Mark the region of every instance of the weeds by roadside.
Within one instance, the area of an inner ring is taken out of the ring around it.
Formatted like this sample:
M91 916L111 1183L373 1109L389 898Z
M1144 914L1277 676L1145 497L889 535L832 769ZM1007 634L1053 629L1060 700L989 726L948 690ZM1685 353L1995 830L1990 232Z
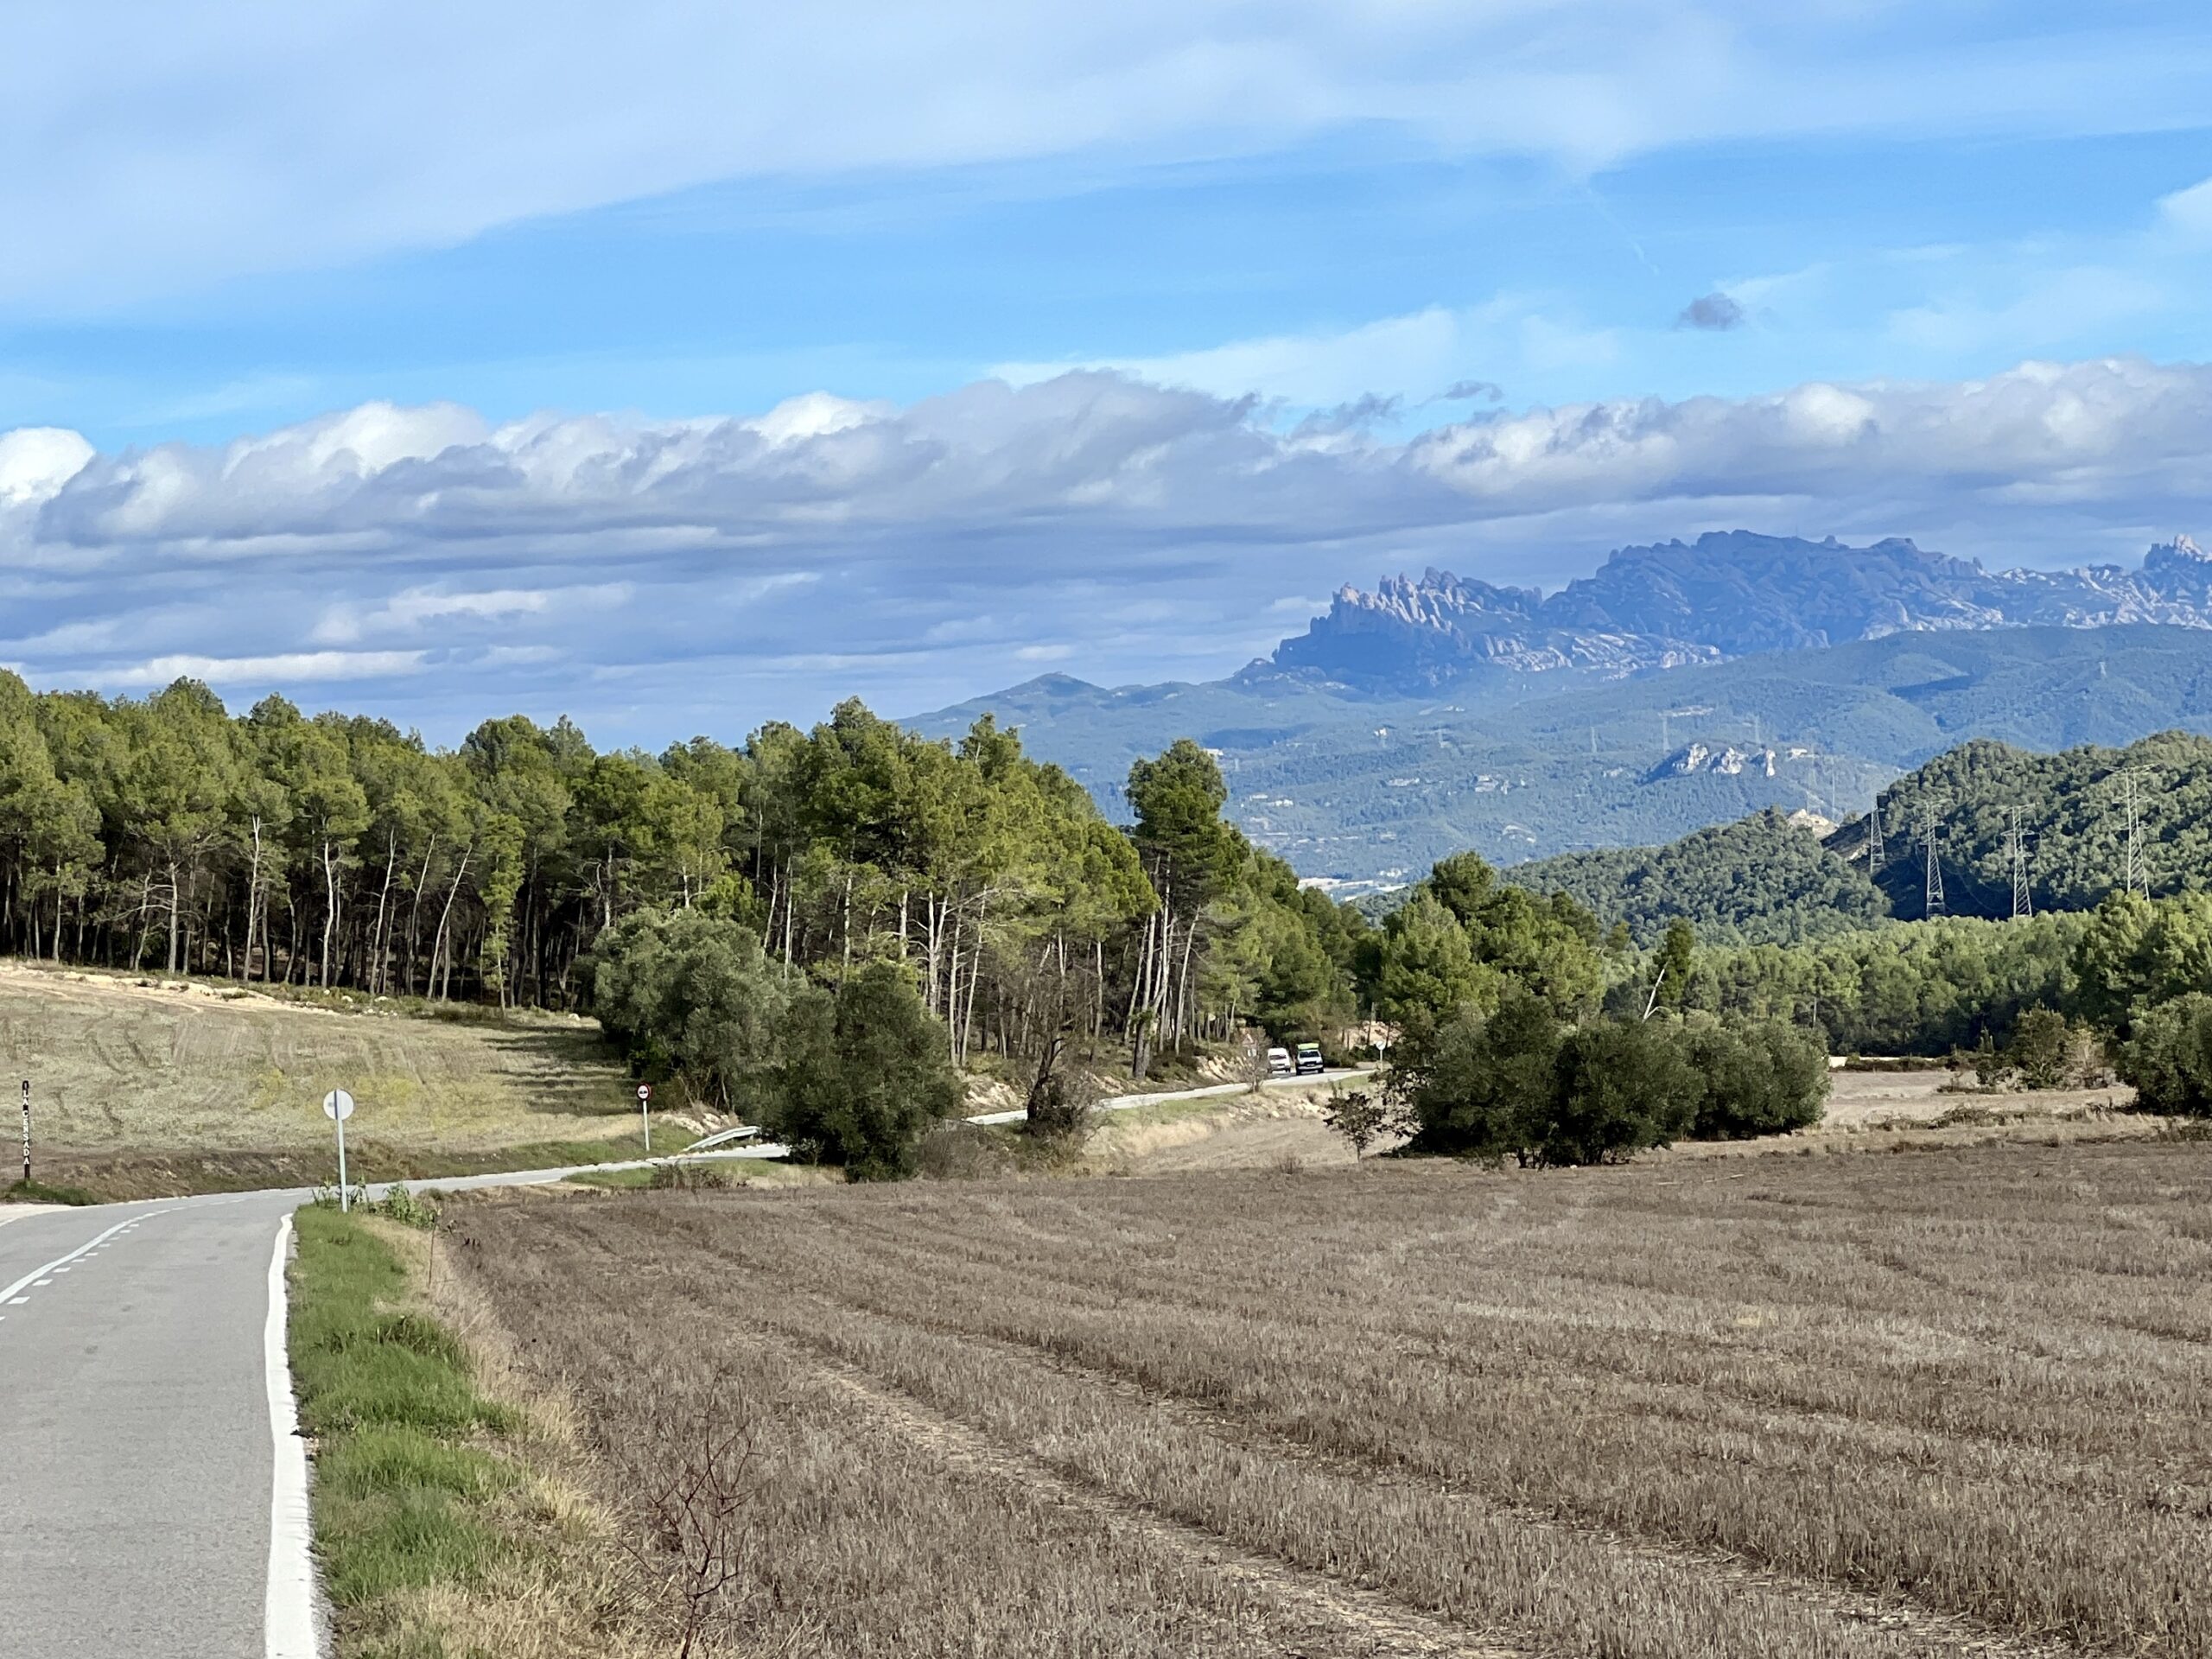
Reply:
M49 1185L34 1180L19 1179L0 1192L0 1204L15 1203L84 1206L101 1202L97 1196L79 1186Z
M336 1659L641 1659L652 1652L636 1588L623 1582L615 1527L560 1476L563 1434L556 1414L524 1395L460 1332L468 1325L449 1275L434 1281L435 1232L416 1239L401 1227L427 1229L431 1205L403 1188L367 1215L310 1206L297 1213L298 1255L291 1271L290 1353L303 1430L312 1438L315 1548L336 1618ZM425 1297L433 1282L441 1293L435 1307Z

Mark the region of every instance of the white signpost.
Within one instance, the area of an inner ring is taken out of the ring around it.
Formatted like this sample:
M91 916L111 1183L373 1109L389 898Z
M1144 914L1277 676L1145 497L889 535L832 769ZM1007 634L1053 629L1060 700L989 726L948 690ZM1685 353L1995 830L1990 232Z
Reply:
M644 1143L645 1152L649 1157L652 1152L649 1104L652 1093L651 1084L640 1083L637 1087L637 1096L639 1102L644 1131Z
M350 1208L346 1162L345 1122L353 1112L355 1102L349 1092L341 1089L331 1090L323 1099L323 1110L336 1125L339 1185L341 1212Z

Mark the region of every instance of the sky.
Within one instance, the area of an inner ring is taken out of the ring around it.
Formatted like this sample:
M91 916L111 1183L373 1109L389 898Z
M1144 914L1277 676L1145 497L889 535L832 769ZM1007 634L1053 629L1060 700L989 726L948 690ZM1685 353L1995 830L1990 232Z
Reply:
M1126 0L1119 5L677 3L75 4L16 0L0 104L0 660L35 683L137 695L192 675L240 709L262 695L385 715L447 743L493 714L574 715L601 744L659 744L820 716L844 695L910 714L1052 671L1107 683L1219 677L1300 629L1338 587L1425 567L1548 588L1591 570L1612 547L1731 527L1859 540L1894 534L1995 565L2135 562L2151 542L2212 527L2212 12L2180 3L1684 3L1675 0Z

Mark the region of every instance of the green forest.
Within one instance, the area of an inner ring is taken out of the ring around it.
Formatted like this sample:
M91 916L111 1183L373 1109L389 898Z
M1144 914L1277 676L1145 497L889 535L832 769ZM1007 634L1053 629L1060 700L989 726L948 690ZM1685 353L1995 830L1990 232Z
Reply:
M1569 854L1510 867L1506 878L1541 892L1567 893L1607 924L1624 923L1638 944L1655 943L1673 917L1685 918L1712 944L1786 944L1821 939L1897 918L1927 919L1931 861L1941 892L1935 916L2010 918L2018 889L2026 913L2086 911L2120 889L2160 895L2198 890L2212 877L2212 738L2171 731L2116 749L2089 745L2046 755L1980 738L1944 753L1881 790L1873 810L1822 837L1771 809L1658 846Z
M1090 795L986 717L957 741L925 740L849 702L810 732L772 723L734 748L702 737L658 753L596 750L569 721L488 720L448 752L372 717L302 712L274 696L233 716L204 685L184 680L142 700L30 691L18 677L0 675L0 947L32 958L388 995L565 1009L587 1006L594 946L629 915L686 911L742 925L783 974L844 972L881 958L907 963L956 1061L980 1050L1025 1052L1046 1004L1075 1006L1093 1038L1141 1031L1146 1044L1178 1047L1254 1020L1306 1030L1352 1014L1352 919L1220 817L1227 791L1212 758L1185 741L1131 770L1128 830L1108 823Z

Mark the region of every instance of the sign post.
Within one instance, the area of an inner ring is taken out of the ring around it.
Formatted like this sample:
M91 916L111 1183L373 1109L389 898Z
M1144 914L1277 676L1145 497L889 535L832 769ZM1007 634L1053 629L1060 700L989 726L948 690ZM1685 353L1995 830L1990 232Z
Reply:
M341 1213L349 1210L350 1201L347 1183L344 1122L354 1110L354 1102L351 1094L342 1089L331 1090L323 1099L323 1110L336 1125L338 1173Z
M22 1082L22 1180L28 1187L32 1179L31 1083L27 1078Z
M652 1151L649 1103L652 1093L651 1084L640 1083L637 1088L637 1096L639 1102L643 1125L645 1150L649 1157Z

